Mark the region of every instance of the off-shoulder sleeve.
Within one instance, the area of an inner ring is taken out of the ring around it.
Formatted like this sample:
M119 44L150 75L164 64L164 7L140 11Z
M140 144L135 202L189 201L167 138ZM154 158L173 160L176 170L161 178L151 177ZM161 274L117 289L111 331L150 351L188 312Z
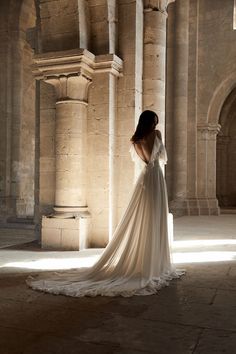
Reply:
M136 152L133 144L132 144L129 151L130 153L131 159L134 163L136 160Z
M162 163L166 164L168 159L167 157L167 153L165 147L163 143L162 142L160 147L159 154L159 159Z

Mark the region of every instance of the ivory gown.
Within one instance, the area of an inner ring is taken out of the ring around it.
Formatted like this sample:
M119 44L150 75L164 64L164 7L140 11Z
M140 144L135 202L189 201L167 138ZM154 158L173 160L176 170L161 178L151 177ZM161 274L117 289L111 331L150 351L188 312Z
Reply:
M130 150L132 159L139 162L143 167L136 183L128 206L120 222L115 231L112 239L95 265L88 269L67 271L50 277L46 279L28 280L27 282L33 289L55 294L61 294L74 297L91 296L115 296L120 295L126 297L137 295L149 295L154 294L162 287L168 285L169 280L179 277L183 272L175 270L171 262L168 234L168 205L166 187L161 165L167 162L165 147L161 141L156 135L149 164L145 164L136 153L133 145Z

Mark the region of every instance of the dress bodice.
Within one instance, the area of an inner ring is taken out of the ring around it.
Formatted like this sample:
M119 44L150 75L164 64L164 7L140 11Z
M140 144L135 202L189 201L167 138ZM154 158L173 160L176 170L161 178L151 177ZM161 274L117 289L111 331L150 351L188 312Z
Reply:
M146 164L140 157L137 153L135 149L133 143L130 149L130 152L132 160L140 165L144 167L145 166L152 165L156 162L154 161L159 161L160 163L165 164L167 163L167 155L165 147L161 139L158 138L158 136L156 136L154 142L152 151L150 159L148 163Z

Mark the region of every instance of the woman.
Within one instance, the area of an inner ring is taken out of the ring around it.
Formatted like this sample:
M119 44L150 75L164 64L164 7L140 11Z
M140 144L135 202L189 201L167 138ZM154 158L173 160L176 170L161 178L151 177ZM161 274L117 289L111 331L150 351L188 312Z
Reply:
M131 139L132 145L130 150L133 160L141 164L141 172L136 184L128 206L120 222L115 231L112 239L95 265L90 269L65 272L58 276L54 276L50 279L44 280L31 280L27 283L34 289L57 294L62 294L75 297L100 295L105 296L116 296L149 295L154 294L162 287L168 284L168 280L179 277L183 273L174 269L171 263L168 239L168 207L166 187L161 165L167 161L166 152L161 139L161 133L154 129L158 123L158 118L155 112L147 110L141 114L135 133Z

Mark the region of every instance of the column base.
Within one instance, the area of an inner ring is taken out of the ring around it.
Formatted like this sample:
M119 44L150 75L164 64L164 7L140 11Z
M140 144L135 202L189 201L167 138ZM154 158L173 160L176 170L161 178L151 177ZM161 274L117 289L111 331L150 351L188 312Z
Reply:
M91 222L91 215L88 213L79 215L75 216L61 215L43 216L42 219L42 235L41 244L43 249L66 250L81 250L88 247Z
M174 200L170 202L170 209L174 216L177 217L187 215L220 215L220 209L218 204L218 200L215 198L188 198L190 199L182 200L184 199L178 200Z

